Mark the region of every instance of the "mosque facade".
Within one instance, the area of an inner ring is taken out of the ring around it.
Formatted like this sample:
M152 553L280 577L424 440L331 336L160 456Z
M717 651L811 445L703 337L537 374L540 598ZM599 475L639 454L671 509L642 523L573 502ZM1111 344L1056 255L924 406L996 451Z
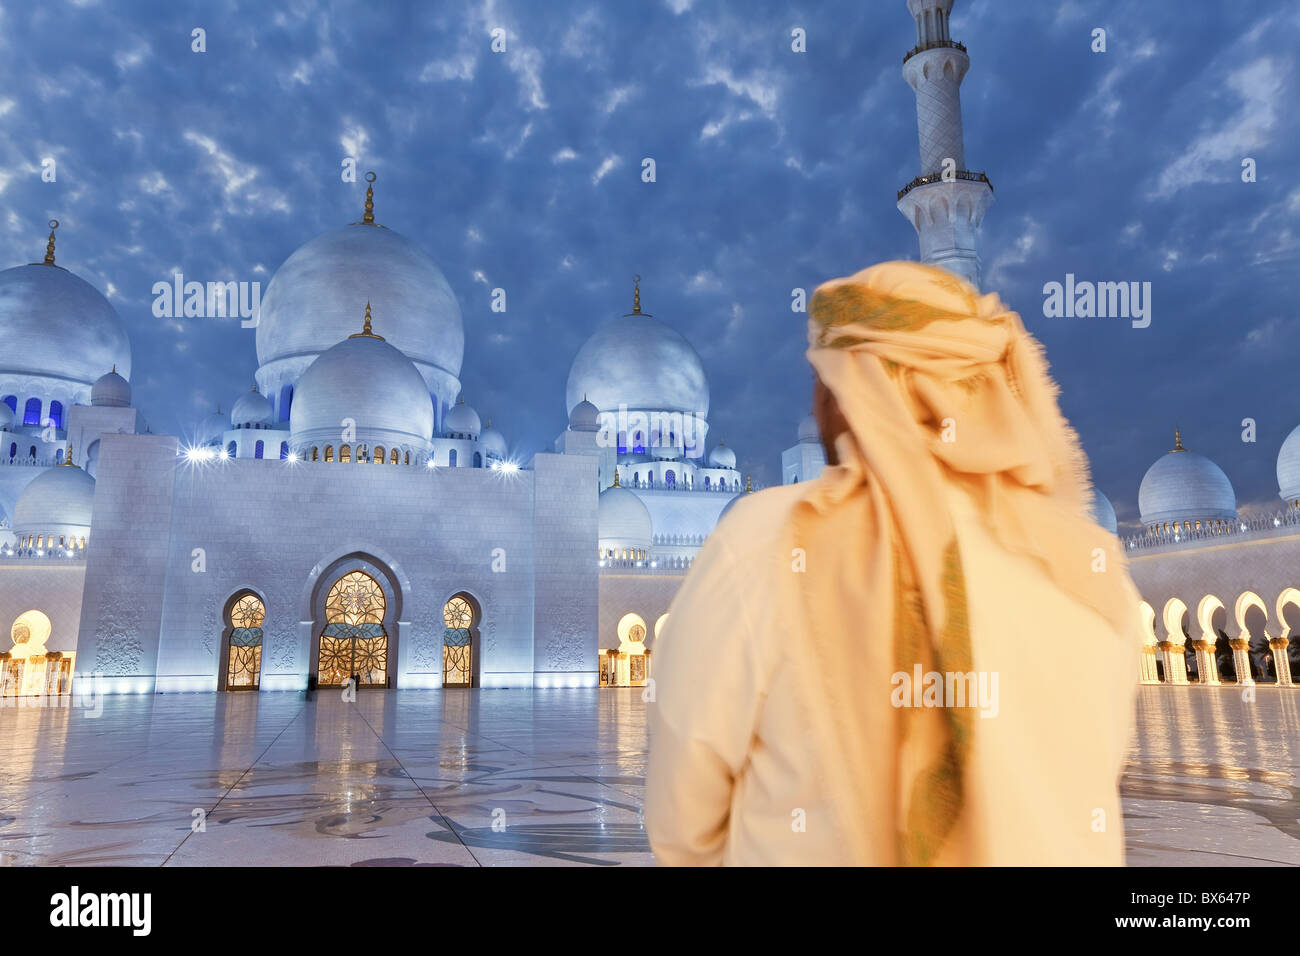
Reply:
M307 240L277 270L262 299L250 388L181 437L154 434L131 401L131 345L122 319L101 293L56 262L54 220L43 261L0 271L0 617L11 632L0 656L0 696L69 693L75 675L110 693L288 690L348 684L393 688L639 685L650 680L654 639L702 542L750 484L733 448L709 435L709 384L698 352L673 326L643 309L638 277L629 313L604 318L573 359L565 387L567 426L548 451L517 462L504 435L465 401L460 382L465 340L459 304L445 275L421 248L375 220L372 184L360 220ZM1291 681L1289 621L1300 621L1300 583L1290 576L1300 557L1300 427L1280 449L1277 470L1283 508L1267 519L1241 520L1230 481L1217 465L1176 442L1146 473L1139 492L1142 532L1123 539L1142 599L1143 682ZM994 194L987 175L966 169L959 92L970 63L964 46L948 34L953 0L906 0L918 41L903 59L903 76L916 94L921 173L898 192L898 208L917 230L922 258L981 283L978 230ZM815 420L806 416L780 460L783 483L815 479L826 464ZM1118 533L1114 509L1099 491L1093 509L1098 523Z

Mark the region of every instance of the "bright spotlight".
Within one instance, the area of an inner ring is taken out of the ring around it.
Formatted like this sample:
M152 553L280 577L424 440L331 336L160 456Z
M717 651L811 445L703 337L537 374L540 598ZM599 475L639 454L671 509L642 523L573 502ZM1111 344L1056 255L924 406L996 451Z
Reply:
M287 461L291 462L297 462L299 459L297 452L290 452L287 456Z

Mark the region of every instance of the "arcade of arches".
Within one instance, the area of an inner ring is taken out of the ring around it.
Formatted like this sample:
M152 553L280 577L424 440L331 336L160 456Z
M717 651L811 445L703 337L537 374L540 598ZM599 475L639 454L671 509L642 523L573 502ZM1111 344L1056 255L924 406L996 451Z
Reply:
M1293 665L1289 656L1291 626L1286 615L1290 604L1291 620L1300 620L1300 589L1288 586L1277 595L1272 605L1274 613L1270 623L1269 605L1255 590L1242 591L1228 608L1218 596L1206 593L1192 608L1176 596L1166 601L1159 616L1150 603L1142 600L1139 609L1144 644L1139 676L1142 683L1189 684L1187 653L1191 649L1198 684L1219 685L1227 678L1243 685L1272 680L1279 686L1293 686ZM1157 635L1157 624L1163 629L1163 639Z

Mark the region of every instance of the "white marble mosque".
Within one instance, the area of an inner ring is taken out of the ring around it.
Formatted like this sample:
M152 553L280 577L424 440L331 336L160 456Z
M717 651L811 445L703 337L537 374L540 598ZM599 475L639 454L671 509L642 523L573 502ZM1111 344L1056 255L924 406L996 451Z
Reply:
M655 636L695 555L730 503L751 489L732 447L709 436L709 382L697 351L672 324L643 310L638 276L629 313L601 319L571 363L564 394L569 423L550 451L517 462L504 434L466 403L459 380L466 340L457 297L427 252L376 220L372 173L361 219L310 239L289 254L270 282L262 303L249 389L180 436L154 435L131 400L132 351L123 320L100 292L56 261L53 220L43 261L0 271L0 618L10 626L11 646L1 653L3 694L68 685L70 673L95 673L108 692L290 690L359 678L362 685L402 688L638 685L647 681ZM1283 507L1268 519L1240 520L1231 483L1218 465L1176 443L1147 470L1139 492L1142 531L1124 539L1142 595L1143 682L1292 681L1288 637L1300 611L1300 581L1289 575L1300 552L1300 427L1279 450L1277 471ZM923 258L980 282L979 225L994 195L987 175L965 169L959 90L970 58L947 28L954 0L906 0L918 32L902 71L916 98L922 173L898 192L898 207L917 230ZM806 417L780 461L784 483L816 478L826 463L814 420ZM1096 519L1117 531L1109 500L1096 492ZM251 542L279 541L273 560Z
M564 397L569 423L548 452L517 461L504 434L467 403L459 381L466 339L455 292L427 252L375 220L372 186L361 219L310 239L289 255L265 290L248 390L180 436L154 435L131 401L131 347L124 323L101 293L56 261L53 220L43 261L0 271L0 616L9 633L0 653L0 863L177 865L309 863L353 865L650 864L640 816L646 751L645 705L655 637L701 543L749 484L733 448L709 436L709 383L697 352L671 321L643 310L638 281L628 314L600 318L570 366ZM1290 633L1300 606L1300 426L1278 450L1279 511L1268 518L1241 519L1229 478L1179 433L1140 481L1140 530L1122 537L1141 596L1143 684L1123 787L1130 864L1296 864L1300 706L1291 694ZM947 27L954 0L906 0L917 34L902 70L916 97L922 173L898 193L898 207L917 230L922 256L980 283L979 227L994 195L987 175L965 169L959 91L970 61ZM814 479L826 464L815 421L800 421L780 462L783 483ZM271 693L350 683L408 693ZM1095 493L1097 522L1119 532L1110 501ZM461 687L520 688L513 694L441 692ZM191 827L196 806L207 814L207 831Z

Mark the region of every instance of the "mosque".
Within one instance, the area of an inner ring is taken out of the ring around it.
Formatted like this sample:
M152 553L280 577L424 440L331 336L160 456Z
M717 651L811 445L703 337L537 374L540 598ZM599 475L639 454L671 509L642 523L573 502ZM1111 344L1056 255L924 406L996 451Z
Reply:
M564 393L568 424L548 451L517 462L504 435L465 401L459 381L466 339L458 301L444 274L423 249L376 221L372 173L361 219L312 238L287 257L267 287L256 326L256 366L248 390L180 436L154 434L131 401L131 345L123 320L99 291L57 262L53 219L43 261L0 271L0 620L9 625L9 647L0 653L0 696L67 694L76 678L109 693L300 690L312 684L400 688L640 685L650 679L654 640L696 553L731 504L753 488L732 447L709 438L710 387L699 354L681 333L643 309L638 276L629 313L603 319L572 361ZM1187 683L1189 667L1201 681L1272 679L1290 684L1287 611L1300 615L1300 590L1287 574L1300 557L1300 433L1297 427L1278 453L1279 494L1287 505L1269 520L1241 521L1230 481L1213 462L1184 448L1181 439L1147 471L1138 494L1143 532L1124 541L1143 599L1139 612L1146 640L1140 680ZM994 192L987 175L966 168L958 90L970 64L965 47L948 35L953 0L907 0L918 42L904 57L902 74L916 95L921 173L897 193L898 208L917 231L922 257L980 284L979 229ZM826 463L814 419L806 417L780 460L784 483L815 479ZM1096 492L1097 522L1117 532L1114 509ZM1232 652L1220 666L1219 643Z

